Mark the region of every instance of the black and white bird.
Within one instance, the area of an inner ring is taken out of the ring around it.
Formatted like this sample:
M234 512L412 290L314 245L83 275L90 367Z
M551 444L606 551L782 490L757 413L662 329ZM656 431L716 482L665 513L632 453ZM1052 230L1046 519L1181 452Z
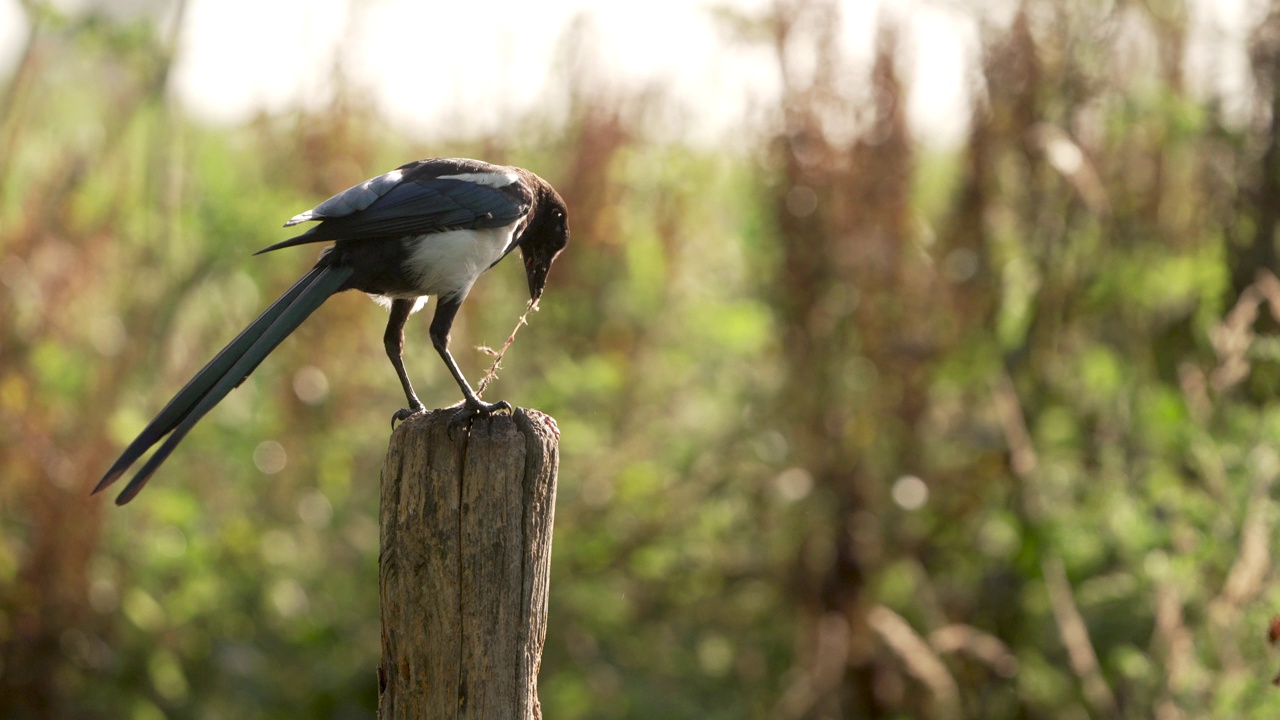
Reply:
M467 159L431 159L412 162L346 190L287 221L286 226L319 221L302 234L263 249L261 253L302 244L332 241L313 268L197 373L127 447L94 489L95 494L112 484L151 447L165 440L116 498L120 506L133 498L199 419L247 377L271 351L332 294L356 289L389 306L390 314L383 340L409 404L394 414L393 424L425 409L414 392L403 363L404 327L409 316L434 295L438 303L428 334L461 390L465 401L450 423L454 427L499 410L511 410L507 402L485 403L477 397L448 350L449 333L457 311L480 275L519 247L533 303L542 295L550 266L569 241L566 203L550 185L528 170Z

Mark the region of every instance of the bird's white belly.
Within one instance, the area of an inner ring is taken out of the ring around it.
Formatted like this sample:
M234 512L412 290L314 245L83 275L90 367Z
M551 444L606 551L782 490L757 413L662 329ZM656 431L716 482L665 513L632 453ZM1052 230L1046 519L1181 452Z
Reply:
M457 230L410 238L403 240L409 253L403 268L413 278L419 294L445 297L466 295L479 276L500 258L510 243L518 223L498 228Z

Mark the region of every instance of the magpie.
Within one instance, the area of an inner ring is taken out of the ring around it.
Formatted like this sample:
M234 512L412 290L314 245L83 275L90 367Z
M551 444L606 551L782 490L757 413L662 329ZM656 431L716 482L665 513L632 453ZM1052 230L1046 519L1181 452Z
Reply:
M467 159L428 159L409 163L341 192L284 224L288 227L311 221L319 222L301 234L260 250L258 254L298 245L332 241L311 269L193 377L125 449L94 489L95 494L115 482L155 444L162 443L117 497L117 506L129 502L198 421L244 379L290 334L330 296L349 289L365 292L390 309L383 342L409 404L392 415L393 424L425 409L412 387L403 362L404 330L407 319L433 295L438 301L428 336L464 395L462 406L451 418L451 429L468 423L475 417L512 409L506 401L487 403L479 399L448 350L450 328L460 307L478 277L519 247L533 304L541 297L551 264L569 241L566 204L552 186L528 170Z

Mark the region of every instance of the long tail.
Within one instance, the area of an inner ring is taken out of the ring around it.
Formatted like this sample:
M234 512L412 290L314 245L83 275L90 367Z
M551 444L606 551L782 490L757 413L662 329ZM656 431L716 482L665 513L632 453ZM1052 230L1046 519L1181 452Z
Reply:
M353 271L345 267L332 267L326 257L294 285L221 351L180 390L124 451L93 490L95 494L113 483L149 449L168 435L167 439L146 462L116 499L116 505L123 505L134 497L195 424L211 409L246 378L279 343L292 332L329 297L343 288Z

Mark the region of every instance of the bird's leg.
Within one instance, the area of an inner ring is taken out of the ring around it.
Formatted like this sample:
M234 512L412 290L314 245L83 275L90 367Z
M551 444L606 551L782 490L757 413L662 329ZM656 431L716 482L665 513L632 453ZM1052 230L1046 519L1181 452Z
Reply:
M429 332L433 345L447 366L461 390L465 399L464 407L457 412L449 422L450 430L470 422L474 417L488 415L501 410L511 411L511 405L505 401L487 403L479 399L461 372L448 349L449 335L452 323L461 304L461 298L454 297L448 299L440 298Z
M389 318L384 337L384 347L403 387L409 406L399 410L393 415L392 422L393 429L397 421L402 421L426 408L415 394L403 363L404 327L413 308L415 300L394 299L391 305Z

